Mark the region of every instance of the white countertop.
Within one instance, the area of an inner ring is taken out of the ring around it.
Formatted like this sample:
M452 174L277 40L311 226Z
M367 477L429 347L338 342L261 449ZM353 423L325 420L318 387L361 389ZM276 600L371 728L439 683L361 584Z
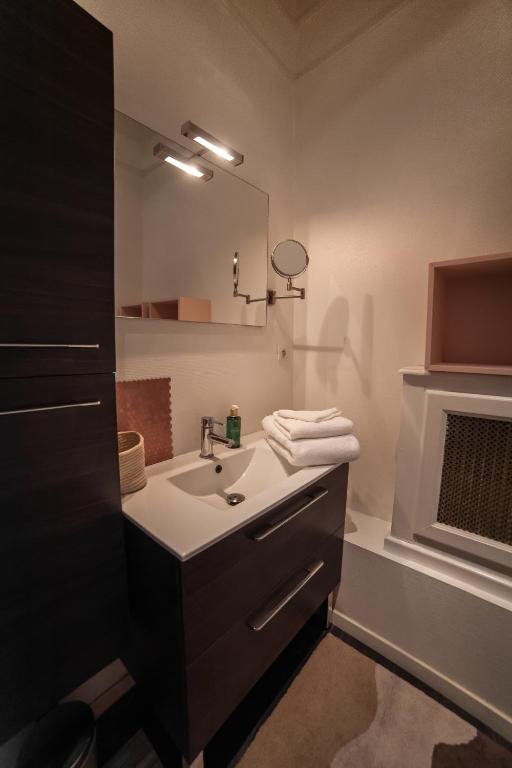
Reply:
M151 466L147 468L148 483L145 488L123 497L123 509L125 516L155 540L181 560L186 560L246 524L293 495L302 488L331 471L335 465L327 465L297 469L276 455L264 438L263 431L243 436L242 447L236 451L217 445L215 460L199 459L199 450L191 452ZM236 506L220 503L216 507L204 500L213 496L195 496L173 485L173 478L178 479L193 470L202 470L206 466L215 471L215 465L231 461L235 454L239 455L237 462L246 463L247 467L232 485L233 490L245 492L247 499ZM254 483L255 477L259 477L259 483Z

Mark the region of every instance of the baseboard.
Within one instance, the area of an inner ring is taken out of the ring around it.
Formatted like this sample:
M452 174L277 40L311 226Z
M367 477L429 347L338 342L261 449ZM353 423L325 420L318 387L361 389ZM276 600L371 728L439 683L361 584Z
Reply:
M512 717L477 696L423 661L335 609L332 614L332 621L334 625L380 654L436 691L510 742L512 738Z

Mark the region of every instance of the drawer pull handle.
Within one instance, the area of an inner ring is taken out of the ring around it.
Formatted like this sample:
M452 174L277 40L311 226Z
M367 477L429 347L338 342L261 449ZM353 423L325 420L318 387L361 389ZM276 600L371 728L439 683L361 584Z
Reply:
M72 403L49 406L45 406L12 410L0 411L0 416L4 416L40 412L76 408L85 407L100 406L102 401L98 400L96 401L92 401L77 403Z
M322 489L313 495L315 496L309 498L307 502L303 504L291 514L281 520L257 533L252 536L253 540L257 542L263 541L300 514L316 502L328 494L328 489Z
M101 344L83 344L61 343L0 343L0 348L42 348L79 349L99 349Z
M249 621L249 626L252 630L257 632L262 630L266 625L282 611L285 607L306 585L321 569L324 565L324 561L319 561L305 569L307 573L292 590L273 607L270 610L262 612Z

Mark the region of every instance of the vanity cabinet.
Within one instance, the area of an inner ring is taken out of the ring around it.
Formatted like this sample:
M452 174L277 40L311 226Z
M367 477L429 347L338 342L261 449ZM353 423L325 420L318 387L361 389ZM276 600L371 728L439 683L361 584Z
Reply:
M200 752L228 717L340 581L348 464L334 469L287 500L223 539L186 560L180 560L131 522L127 520L127 547L134 643L126 661L160 723L190 761Z
M47 0L40 2L0 2L0 87L2 106L2 157L0 163L0 255L2 279L0 283L0 377L110 372L115 371L113 263L113 67L112 33L71 0Z

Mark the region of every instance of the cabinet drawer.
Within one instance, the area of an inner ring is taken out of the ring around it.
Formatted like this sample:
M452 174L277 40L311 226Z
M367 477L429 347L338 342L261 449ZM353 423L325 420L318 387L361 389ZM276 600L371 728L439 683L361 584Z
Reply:
M190 750L191 754L202 748L318 607L339 581L341 570L341 539L334 535L326 540L321 550L312 550L308 560L277 590L262 601L256 610L248 611L234 626L187 669L187 689L190 730Z
M324 543L325 538L344 525L348 465L342 465L302 491L292 501L286 502L223 541L184 563L182 568L185 644L188 663L203 652L233 625L244 611L255 610L266 596L290 574L299 569Z
M126 586L122 516L120 507L116 437L114 376L110 375L0 380L0 413L2 481L0 485L0 622L1 632L0 673L0 742L52 706L56 701L118 656L126 625Z

